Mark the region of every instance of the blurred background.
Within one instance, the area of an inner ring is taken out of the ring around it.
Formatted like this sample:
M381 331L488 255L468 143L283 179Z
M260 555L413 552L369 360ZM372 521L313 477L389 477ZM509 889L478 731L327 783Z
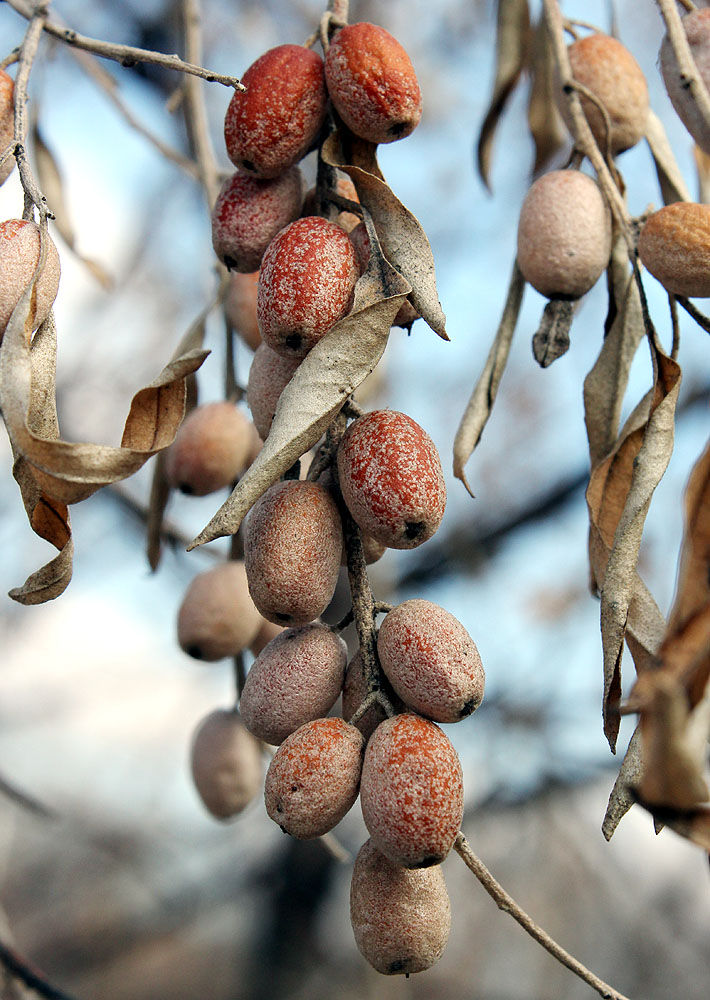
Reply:
M608 796L634 723L625 719L615 759L602 735L599 609L587 587L585 478L589 467L580 390L600 348L606 304L603 281L585 298L573 323L571 351L545 372L534 363L529 345L546 301L528 287L510 361L491 420L466 470L476 500L450 475L453 437L497 326L513 262L519 206L530 182L534 153L526 127L527 80L516 89L495 140L489 195L475 172L475 142L493 86L496 8L486 1L351 2L350 19L381 23L406 47L416 68L424 98L424 119L409 139L380 149L382 172L430 236L451 344L442 343L422 322L391 334L375 404L404 410L425 427L440 449L449 491L448 510L438 534L418 551L388 553L370 570L375 596L390 603L421 596L444 606L464 623L478 645L487 673L486 700L475 716L446 729L463 760L466 794L465 832L481 857L521 905L593 971L635 1000L708 997L710 912L707 857L633 807L609 845L599 831ZM452 898L451 943L436 968L409 980L377 976L358 953L348 924L349 862L337 862L319 843L285 839L256 800L236 822L220 825L205 813L191 784L187 763L191 733L204 714L234 701L232 664L193 662L176 647L175 616L190 579L227 551L221 542L187 554L179 543L167 549L157 574L147 568L144 520L152 463L138 475L72 508L76 562L70 587L56 602L28 609L0 596L0 782L0 934L78 1000L255 1000L270 997L440 997L485 1000L575 1000L592 994L497 910L455 855L443 865ZM155 376L217 288L208 209L199 186L134 130L63 45L45 39L31 77L31 110L60 169L79 254L98 262L114 283L108 292L57 236L63 273L55 311L59 328L58 405L63 438L117 444L133 393ZM684 371L674 455L651 507L640 559L640 572L664 611L673 599L685 480L707 441L708 335L684 321L679 359ZM267 48L303 40L315 29L324 6L314 0L203 0L204 66L238 76ZM567 0L563 12L617 32L639 61L691 192L697 191L691 139L671 110L656 64L663 23L652 0ZM85 35L167 52L183 51L180 5L172 0L57 0L53 13ZM150 65L125 69L105 61L124 106L154 135L189 156L189 138L172 99L180 78ZM0 440L0 595L19 584L54 553L30 532L11 472L10 445ZM632 215L661 200L650 153L643 144L620 157ZM211 355L199 373L200 401L221 398L224 328L216 314L207 328ZM188 539L204 526L222 498L171 499L167 517ZM221 134L229 92L218 84L203 85L219 169L231 173ZM6 4L0 6L2 56L20 43L27 23ZM648 276L645 289L663 341L671 345L666 293ZM651 386L650 362L642 347L632 372L625 414ZM353 857L366 835L357 803L336 832ZM22 215L22 195L16 172L0 190L2 219ZM245 385L252 352L238 344L238 376ZM30 996L7 981L3 998ZM303 167L310 181L316 172L312 154ZM624 663L626 688L634 680L631 661Z

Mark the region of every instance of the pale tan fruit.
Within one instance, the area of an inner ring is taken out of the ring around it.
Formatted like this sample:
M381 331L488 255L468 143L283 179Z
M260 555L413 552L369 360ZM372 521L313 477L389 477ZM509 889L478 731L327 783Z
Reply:
M710 205L678 202L667 206L652 214L646 222L641 232L638 245L639 257L646 268L672 294L688 297L710 297Z
M219 709L211 712L200 722L193 736L190 759L192 776L196 788L206 808L216 819L228 819L240 813L259 792L262 780L261 748L259 742L248 732L236 710Z
M576 170L558 170L544 175L534 182L523 201L518 228L518 264L525 279L542 294L550 298L577 299L591 289L607 265L611 250L611 225L610 214L597 184L591 177Z
M262 620L249 595L245 567L243 561L230 561L199 574L193 580L186 593L179 611L177 626L178 640L182 649L192 657L207 661L213 661L236 654L245 649L254 641L261 627Z
M600 33L595 33L574 42L568 50L572 72L575 79L589 90L606 109L611 124L610 152L615 155L635 145L645 134L649 110L648 86L640 66L626 47L613 37ZM603 153L607 147L607 131L604 116L594 103L582 94L581 99L583 110L595 139ZM562 95L561 104L563 115L569 120L567 101Z
M169 484L188 495L203 496L231 485L245 471L253 445L252 425L246 414L233 403L226 401L218 401L196 407L185 418L179 429L175 439L166 452L165 471Z
M384 856L369 839L358 852L353 871L350 892L350 916L356 943L361 953L377 971L386 975L415 973L428 969L441 957L448 940L451 923L450 902L441 866L420 870L409 870L401 867Z
M694 140L706 153L710 153L710 125L704 119L689 88L681 76L676 57L667 35L663 41L660 51L660 67L667 93L676 112ZM710 90L710 9L701 9L688 14L681 19L694 61L706 88Z
M227 319L236 332L248 347L255 351L261 342L257 316L257 294L259 271L248 274L233 272L230 276L229 285L225 302L225 312Z

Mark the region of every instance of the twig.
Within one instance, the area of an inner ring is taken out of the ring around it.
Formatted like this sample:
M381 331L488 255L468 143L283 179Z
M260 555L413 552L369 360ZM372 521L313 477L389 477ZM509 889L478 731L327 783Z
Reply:
M605 1000L629 1000L625 996L597 977L580 962L559 945L541 928L532 919L503 888L474 853L463 834L459 833L453 846L466 865L499 908L510 915L523 929L558 961L569 969L596 991Z
M52 985L46 978L35 970L21 955L0 940L0 964L16 979L22 982L26 987L47 1000L74 1000L70 996Z
M706 332L710 333L710 319L702 313L685 297L681 296L675 296L676 301L698 324Z
M57 813L34 797L21 790L5 778L0 775L0 795L27 811L46 819L54 820L59 818Z
M210 212L216 200L220 187L217 168L209 131L203 93L196 77L190 77L185 82L185 116L191 135L197 161L200 179L203 187ZM200 0L183 0L183 14L185 30L185 50L188 58L198 63L202 58L202 37Z
M34 216L33 205L39 210L40 224L44 224L51 214L48 209L46 199L42 194L33 176L26 157L25 140L28 131L26 106L28 94L27 87L32 66L46 20L48 3L37 4L33 11L31 21L20 49L14 96L14 127L15 155L24 195L23 220L33 220Z
M47 19L43 25L44 31L68 45L92 52L98 56L118 62L127 68L138 63L146 63L160 66L239 90L245 89L238 78L216 73L200 66L184 61L176 54L167 54L119 44L107 42L85 36L52 20ZM29 20L35 16L35 7L26 0L5 0L17 13Z

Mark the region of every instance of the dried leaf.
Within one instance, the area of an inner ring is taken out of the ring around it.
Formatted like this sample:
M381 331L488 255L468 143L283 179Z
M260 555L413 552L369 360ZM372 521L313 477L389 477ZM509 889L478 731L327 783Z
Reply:
M665 204L669 204L680 201L692 201L681 172L676 161L671 147L661 121L653 111L649 110L645 137L654 160L663 199Z
M706 204L710 203L710 156L696 144L694 146L694 155L698 177L698 202Z
M356 138L342 126L340 131L334 131L322 146L322 157L327 164L342 170L349 174L355 185L360 202L371 215L383 255L411 286L410 301L421 317L442 339L449 340L445 328L445 319L437 294L433 256L429 242L419 222L397 198L385 182L376 160L376 145Z
M35 121L32 127L32 137L34 148L34 165L37 171L39 183L55 218L56 227L64 241L104 289L109 290L113 285L113 279L99 263L80 254L76 246L76 238L64 195L64 187L61 175L55 159L45 142Z
M568 133L558 106L557 98L558 86L556 77L554 53L545 19L541 16L534 31L531 66L532 82L528 106L528 121L529 129L535 144L536 152L533 173L536 176L568 141Z
M499 326L484 367L466 407L455 438L453 467L454 475L463 482L467 490L471 493L463 468L478 444L493 407L501 379L508 359L512 339L519 315L525 284L516 260L514 264L505 305Z
M553 299L546 304L540 324L533 338L532 345L534 358L542 368L546 368L568 351L570 344L569 332L573 318L573 304L569 301L558 299Z
M673 631L692 614L710 603L710 446L708 446L692 470L685 493L685 522L677 588L673 608L669 617L669 634Z
M516 85L527 61L530 31L530 18L527 0L498 0L496 47L496 67L493 91L490 104L479 134L477 149L478 170L484 185L490 190L489 173L493 142L497 126L506 104Z
M366 214L372 251L368 269L356 284L354 305L351 312L336 324L307 354L281 395L268 437L259 454L226 501L189 548L236 533L244 517L260 496L320 439L349 396L373 370L384 352L393 320L412 288L383 257L372 224Z
M604 819L602 825L602 832L606 840L610 840L623 817L637 800L636 796L633 790L640 780L642 771L641 757L640 726L636 727L630 741L618 775L610 795Z

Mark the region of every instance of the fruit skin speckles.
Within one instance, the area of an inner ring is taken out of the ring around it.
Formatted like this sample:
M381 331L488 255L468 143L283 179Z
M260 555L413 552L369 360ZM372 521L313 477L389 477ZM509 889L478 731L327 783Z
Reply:
M325 118L327 107L323 62L316 52L299 45L287 44L268 50L248 68L241 79L247 91L234 93L225 116L224 136L228 155L237 168L253 175L269 178L278 176L302 158L316 141Z
M367 22L359 22L340 29L334 36L326 56L325 68L327 87L334 106L346 125L357 135L373 143L389 143L408 136L419 123L422 111L421 95L415 72L407 53L397 40L383 28Z
M375 846L393 862L407 868L422 868L441 863L448 854L458 833L463 815L463 782L460 761L449 739L436 724L413 714L407 713L389 719L379 725L368 742L361 779L361 802L364 821Z
M360 528L388 547L399 549L414 548L429 539L436 531L443 517L446 501L446 489L438 452L432 440L419 424L405 414L394 410L374 410L355 420L348 428L339 446L337 460L340 486L345 503Z
M351 308L355 285L360 275L356 251L346 232L336 224L314 215L295 221L283 229L271 242L263 258L257 293L257 315L262 338L274 351L288 357L302 358Z

